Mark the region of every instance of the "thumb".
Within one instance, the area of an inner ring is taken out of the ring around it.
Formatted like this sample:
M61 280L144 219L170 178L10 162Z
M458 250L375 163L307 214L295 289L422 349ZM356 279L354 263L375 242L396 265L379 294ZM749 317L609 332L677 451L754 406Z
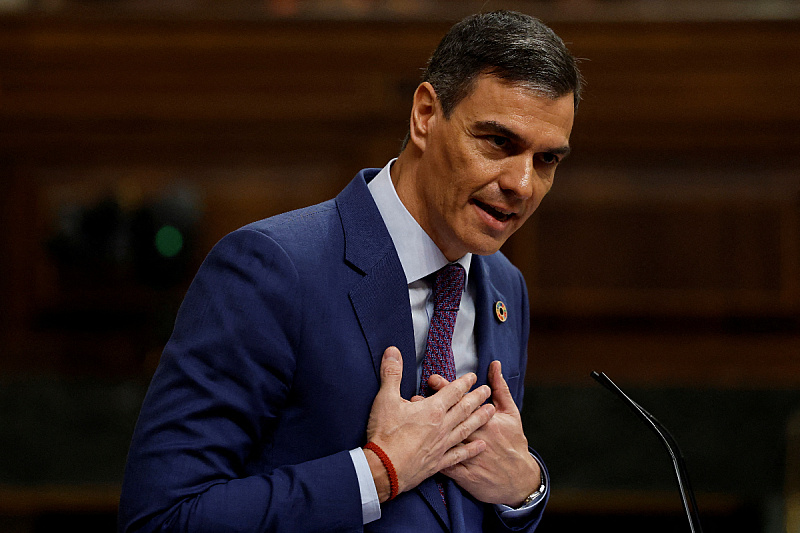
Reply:
M381 375L381 390L386 389L392 391L396 391L399 396L403 368L402 357L398 348L391 346L385 350L382 358L380 371Z
M489 373L489 383L492 390L492 401L498 412L509 413L514 413L518 411L516 404L512 396L509 388L503 376L500 361L495 360L491 363Z

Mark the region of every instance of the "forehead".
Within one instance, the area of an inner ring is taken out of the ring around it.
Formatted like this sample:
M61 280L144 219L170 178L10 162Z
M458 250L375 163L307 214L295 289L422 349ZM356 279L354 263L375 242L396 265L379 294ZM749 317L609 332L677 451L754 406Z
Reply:
M462 121L465 127L475 123L494 122L505 126L521 136L548 133L556 137L561 137L564 143L568 141L574 119L574 100L572 94L553 99L541 92L520 83L508 82L492 75L482 75L474 82L471 92L457 104L450 118Z

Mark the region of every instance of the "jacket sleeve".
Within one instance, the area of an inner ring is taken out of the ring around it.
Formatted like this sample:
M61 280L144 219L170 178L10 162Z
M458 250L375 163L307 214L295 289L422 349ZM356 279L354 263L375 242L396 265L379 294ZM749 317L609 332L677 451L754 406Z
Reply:
M119 509L119 531L263 532L362 531L360 496L354 466L347 450L299 464L270 469L255 467L251 458L263 456L290 390L296 361L295 350L302 332L299 275L291 259L279 245L265 234L245 228L225 237L206 258L184 299L173 330L143 404L130 448Z

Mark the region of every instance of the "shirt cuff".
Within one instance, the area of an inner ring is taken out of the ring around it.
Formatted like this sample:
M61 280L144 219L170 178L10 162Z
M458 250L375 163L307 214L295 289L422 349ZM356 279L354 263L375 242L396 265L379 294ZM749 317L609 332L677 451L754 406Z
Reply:
M507 521L525 518L537 508L540 503L544 501L546 496L549 491L550 483L549 474L536 457L533 458L538 462L543 477L544 489L535 499L519 508L515 508L501 504L495 504L495 507L501 519Z
M360 447L349 451L357 476L360 491L363 525L381 518L381 512L379 499L372 474L364 452Z

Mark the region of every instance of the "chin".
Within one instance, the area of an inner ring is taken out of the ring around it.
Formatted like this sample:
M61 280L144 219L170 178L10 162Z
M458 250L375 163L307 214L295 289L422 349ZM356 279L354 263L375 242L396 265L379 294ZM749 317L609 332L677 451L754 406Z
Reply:
M469 246L469 250L476 255L490 255L497 252L499 250L503 243L475 243L471 246Z
M493 248L495 249L472 252L476 255L486 256L491 255L499 251L499 248Z

